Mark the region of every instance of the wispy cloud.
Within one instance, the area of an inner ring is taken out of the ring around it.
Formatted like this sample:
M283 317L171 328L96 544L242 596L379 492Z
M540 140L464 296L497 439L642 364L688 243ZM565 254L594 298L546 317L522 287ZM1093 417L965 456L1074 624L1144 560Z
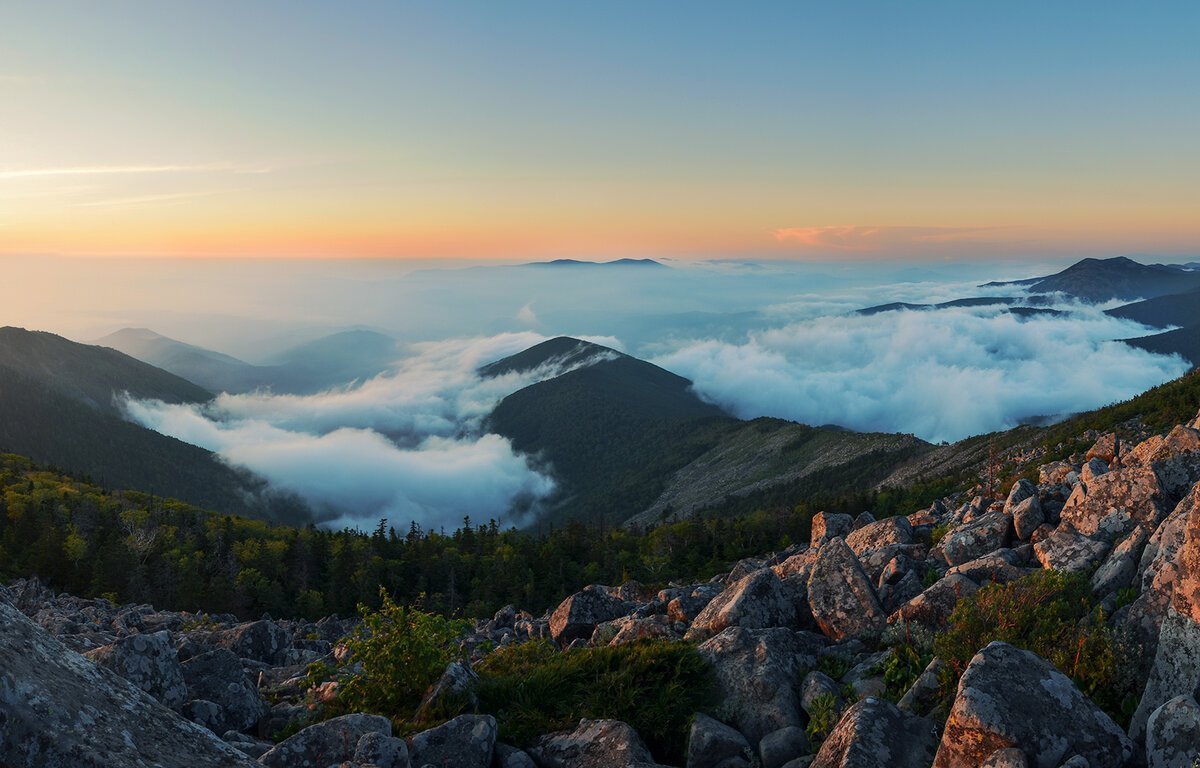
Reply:
M243 165L228 163L208 164L131 165L109 166L70 166L43 168L11 169L0 170L0 180L68 176L141 175L189 173L223 173L246 174L265 174L273 171L270 167L258 165Z
M774 231L775 240L783 244L806 249L863 252L878 251L911 246L925 246L978 240L981 234L997 231L998 227L940 227L918 226L825 226L780 228Z
M188 199L213 195L216 192L186 192L182 193L175 193L119 198L77 203L76 207L136 207L168 203Z

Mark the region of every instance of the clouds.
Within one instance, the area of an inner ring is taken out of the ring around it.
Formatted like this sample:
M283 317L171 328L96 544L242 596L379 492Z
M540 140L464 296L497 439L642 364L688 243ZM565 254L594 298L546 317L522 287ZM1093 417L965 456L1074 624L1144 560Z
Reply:
M995 232L997 227L940 227L918 226L807 226L775 229L774 239L781 244L807 250L853 252L878 252L915 247L928 248L939 245L977 242L982 234Z
M411 519L426 527L457 525L466 514L476 519L503 518L510 508L526 508L551 495L555 481L498 435L481 433L481 421L506 394L565 370L553 361L537 370L483 379L474 372L483 364L513 354L545 339L537 334L519 333L412 345L409 355L392 371L363 383L309 396L282 396L265 393L221 396L206 406L164 404L156 401L127 401L126 414L135 422L215 452L227 463L252 470L280 489L297 493L311 503L331 525L371 526L382 516L403 528Z
M1025 320L996 309L891 312L872 316L853 315L821 317L754 332L741 344L704 340L684 344L654 362L693 380L698 394L741 417L774 416L816 425L832 423L862 431L910 432L929 440L949 440L1010 427L1030 419L1092 409L1123 399L1184 373L1189 366L1178 358L1152 355L1112 340L1144 334L1142 326L1106 316L1095 309L1076 307L1065 317L1035 317Z
M227 163L210 163L206 164L115 165L64 166L0 170L0 180L69 176L154 175L161 174L202 173L265 174L271 172L271 168L264 166Z

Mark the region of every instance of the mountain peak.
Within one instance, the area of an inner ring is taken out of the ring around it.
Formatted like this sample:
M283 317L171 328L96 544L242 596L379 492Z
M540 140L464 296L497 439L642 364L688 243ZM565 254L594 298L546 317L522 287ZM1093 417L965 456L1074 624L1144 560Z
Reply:
M524 373L548 364L554 363L562 367L567 367L599 355L607 355L625 357L622 353L604 346L569 336L559 336L537 344L523 351L480 367L478 372L481 377L488 378L504 375L510 373Z

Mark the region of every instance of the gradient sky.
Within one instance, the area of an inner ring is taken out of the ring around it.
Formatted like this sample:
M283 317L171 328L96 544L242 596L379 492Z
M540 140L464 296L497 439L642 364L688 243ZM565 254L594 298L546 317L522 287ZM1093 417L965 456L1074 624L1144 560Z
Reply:
M542 258L638 255L938 259L1140 252L1179 258L1200 255L1200 9L1196 2L851 2L847 3L547 2L165 3L115 2L7 3L0 18L0 254Z

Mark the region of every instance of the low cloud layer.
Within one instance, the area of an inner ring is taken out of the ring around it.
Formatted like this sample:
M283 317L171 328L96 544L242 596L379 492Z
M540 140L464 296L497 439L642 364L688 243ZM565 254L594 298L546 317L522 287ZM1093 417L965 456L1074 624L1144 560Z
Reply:
M740 417L774 416L812 424L836 424L857 430L913 433L931 441L952 440L1013 426L1032 419L1096 408L1128 397L1183 374L1189 366L1177 357L1156 356L1112 340L1145 334L1143 326L1109 317L1094 308L1074 307L1065 317L1037 316L1025 320L996 309L891 312L872 316L855 315L819 317L751 333L742 344L703 340L684 344L654 361L694 381L697 393Z
M371 527L381 517L402 528L412 520L425 527L456 526L465 515L480 520L503 518L510 509L532 506L554 492L554 481L498 435L481 433L481 422L499 400L513 391L563 371L554 363L530 372L483 379L474 372L482 365L524 349L545 339L537 334L525 333L419 344L391 372L357 385L309 396L282 396L266 393L223 395L206 406L173 405L155 401L126 402L127 415L135 422L218 453L225 462L254 471L276 487L297 493L311 503L331 526ZM615 344L612 339L594 339L600 343Z

